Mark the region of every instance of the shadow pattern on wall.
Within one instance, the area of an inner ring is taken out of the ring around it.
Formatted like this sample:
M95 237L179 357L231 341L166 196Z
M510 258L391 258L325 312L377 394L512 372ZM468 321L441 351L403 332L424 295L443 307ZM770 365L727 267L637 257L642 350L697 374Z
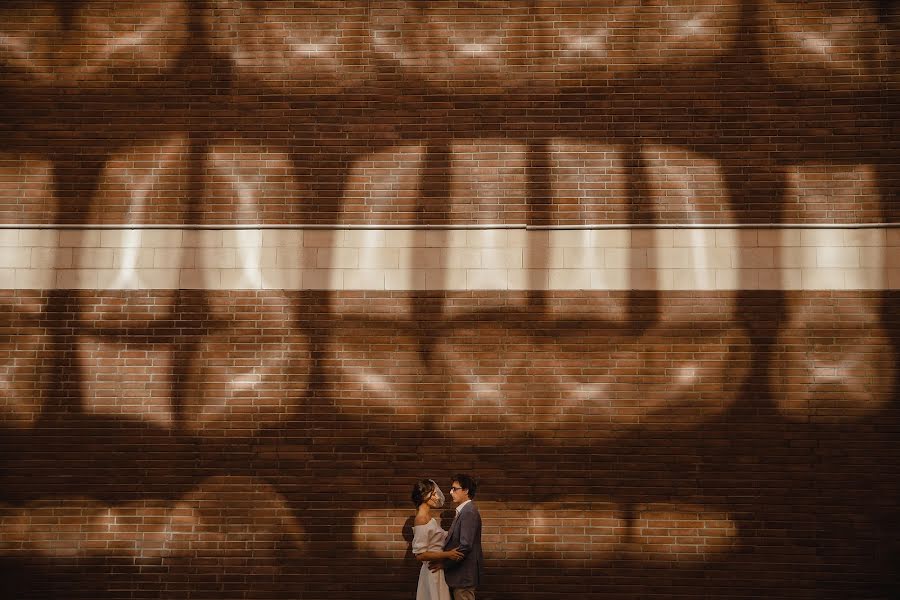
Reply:
M898 595L897 296L891 292L598 293L108 292L4 292L0 544L6 597L75 598L170 597L407 597L416 571L404 538L407 490L415 479L466 470L482 478L489 565L484 597L889 598ZM623 3L488 2L466 9L439 2L209 2L7 2L3 8L0 209L7 223L299 223L406 224L836 223L897 220L897 10L891 3L849 2L838 8L772 1Z

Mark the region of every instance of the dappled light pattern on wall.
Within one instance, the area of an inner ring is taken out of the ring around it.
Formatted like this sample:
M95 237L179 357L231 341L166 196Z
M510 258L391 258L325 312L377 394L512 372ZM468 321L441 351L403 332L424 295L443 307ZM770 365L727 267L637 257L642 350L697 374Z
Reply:
M182 0L158 0L147 2L98 0L70 2L12 0L4 3L0 11L4 23L0 61L4 68L0 77L1 84L27 87L40 86L97 88L120 85L124 82L134 85L141 85L164 76L176 68L180 54L189 34L189 4Z
M892 586L889 565L875 548L892 547L894 432L897 322L893 295L878 292L665 292L547 292L543 305L530 305L528 293L300 292L20 292L9 296L3 328L30 327L31 334L12 342L20 359L4 366L2 555L6 564L24 565L19 595L79 584L69 569L80 564L92 578L85 595L96 594L113 563L130 561L123 572L142 589L160 589L193 572L188 588L202 594L233 593L256 584L278 596L301 584L312 598L333 592L332 553L338 550L352 567L400 591L415 568L408 556L406 487L423 473L437 477L461 467L481 476L491 588L545 594L541 585L519 586L532 561L541 561L538 571L563 582L602 567L611 577L591 584L592 593L638 597L647 589L677 584L727 597L731 584L758 591L850 589L845 577L877 593ZM832 583L822 583L818 564L823 552L841 558ZM834 520L837 527L816 551L809 547L810 531ZM341 581L344 593L366 596L368 583ZM46 586L34 579L39 563L54 571ZM703 577L714 564L716 577Z
M446 489L454 472L478 477L487 573L479 598L888 599L900 597L898 345L900 341L900 153L897 140L900 7L888 1L794 2L775 0L544 1L14 0L0 3L0 417L0 597L20 599L409 598L419 566L411 554L411 484L432 476Z

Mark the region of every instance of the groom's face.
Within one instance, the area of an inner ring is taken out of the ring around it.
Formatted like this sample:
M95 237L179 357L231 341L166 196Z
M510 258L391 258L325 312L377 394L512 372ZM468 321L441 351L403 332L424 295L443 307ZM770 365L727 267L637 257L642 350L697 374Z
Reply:
M463 502L468 499L468 491L461 488L460 483L454 480L451 485L450 490L451 497L454 503L458 504Z

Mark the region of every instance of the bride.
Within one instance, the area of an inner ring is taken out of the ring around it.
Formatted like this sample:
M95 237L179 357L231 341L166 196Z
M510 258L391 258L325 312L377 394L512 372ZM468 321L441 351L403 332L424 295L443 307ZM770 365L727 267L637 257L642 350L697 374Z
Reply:
M431 508L438 509L442 507L445 499L443 493L433 480L425 479L417 482L414 486L411 496L416 509L413 531L412 551L418 561L423 562L419 575L416 600L450 600L450 592L444 578L443 568L432 573L428 567L428 562L442 559L461 560L464 556L455 549L442 550L448 534L431 515Z

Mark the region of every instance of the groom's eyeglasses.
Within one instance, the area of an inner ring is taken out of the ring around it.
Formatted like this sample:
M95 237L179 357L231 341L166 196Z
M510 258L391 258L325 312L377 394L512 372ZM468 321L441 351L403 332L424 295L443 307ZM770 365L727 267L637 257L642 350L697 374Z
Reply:
M452 486L448 489L450 489L450 491L460 491L464 488Z

